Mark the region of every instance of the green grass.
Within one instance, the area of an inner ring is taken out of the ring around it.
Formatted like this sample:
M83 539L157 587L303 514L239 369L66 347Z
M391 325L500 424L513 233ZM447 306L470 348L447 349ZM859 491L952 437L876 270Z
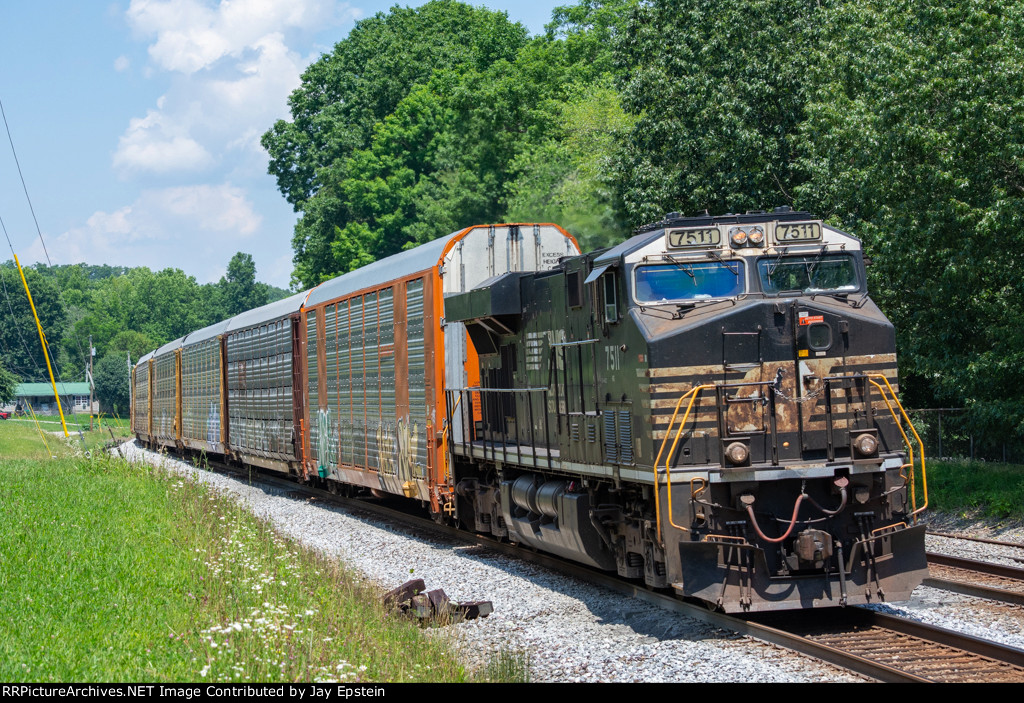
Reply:
M928 462L928 482L930 509L959 516L1018 521L1024 520L1024 466L989 462L965 460L943 461L936 460Z
M427 637L415 624L382 611L379 592L341 567L282 538L232 501L211 494L206 486L95 452L89 460L62 446L60 459L50 460L42 448L29 446L35 426L0 423L0 613L0 681L407 681L524 680L525 661L503 651L481 672L466 671L453 651L457 643L445 637ZM10 459L15 451L30 458Z
M63 428L59 415L37 415L34 419L31 415L0 421L0 453L0 457L17 456L44 459L49 456L40 437L42 432L52 455L63 454L55 449L64 441L81 452L99 450L115 441L122 441L131 437L128 419L108 416L93 417L91 430L89 415L85 414L65 415L68 438L63 437ZM6 443L16 441L17 445L11 445L11 453L4 451Z

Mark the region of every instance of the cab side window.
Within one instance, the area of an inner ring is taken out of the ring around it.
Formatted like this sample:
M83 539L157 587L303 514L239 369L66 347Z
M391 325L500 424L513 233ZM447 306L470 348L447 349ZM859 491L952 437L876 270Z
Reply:
M601 277L600 286L602 293L603 310L606 323L615 323L619 321L618 294L617 281L614 272L609 271Z

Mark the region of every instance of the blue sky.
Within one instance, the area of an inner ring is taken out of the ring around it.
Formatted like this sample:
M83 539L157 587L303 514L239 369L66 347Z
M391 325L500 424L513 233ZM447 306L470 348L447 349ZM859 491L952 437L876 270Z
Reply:
M291 272L291 236L296 216L266 172L267 158L258 137L278 119L288 117L286 100L304 68L348 34L355 22L397 4L381 0L125 0L108 4L67 0L6 0L0 10L0 98L50 262L181 268L202 283L219 280L236 250L253 254L259 279L285 288ZM18 257L25 264L46 260L7 136L0 123L0 215ZM550 19L552 9L572 0L493 0L470 3L505 12L536 35ZM0 260L12 258L5 248Z

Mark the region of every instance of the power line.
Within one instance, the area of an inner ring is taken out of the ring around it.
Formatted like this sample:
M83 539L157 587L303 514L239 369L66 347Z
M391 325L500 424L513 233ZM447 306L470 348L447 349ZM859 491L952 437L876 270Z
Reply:
M0 115L2 115L5 127L14 158L17 169L34 223L47 260L48 265L52 266L41 231L28 191L19 160L17 156L12 137L1 99L0 102ZM8 237L8 242L10 245L10 240Z
M49 267L53 268L37 218L32 203L22 171L4 109L0 99L0 110L19 176L28 205ZM52 279L57 290L59 300L63 308L67 310L59 280L55 274ZM85 356L82 346L73 325L70 329L72 338L78 348L79 354ZM48 343L43 351L53 362L53 367L57 369L57 377L63 383L61 372L49 350ZM4 232L13 255L14 251L13 246L5 228Z
M12 318L11 323L17 333L19 338L26 353L27 358L31 360L35 367L37 372L41 372L39 365L35 362L35 358L29 349L28 345L22 334L20 327L17 323L17 317L14 311L6 285L5 276L3 271L7 266L0 266L0 284L2 287L5 299ZM2 228L10 245L10 240L5 226L1 217L0 220L0 228ZM7 351L8 358L11 358L10 352Z

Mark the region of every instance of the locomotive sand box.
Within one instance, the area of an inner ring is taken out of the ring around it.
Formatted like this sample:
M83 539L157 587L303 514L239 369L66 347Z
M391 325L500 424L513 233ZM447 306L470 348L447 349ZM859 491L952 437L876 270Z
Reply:
M913 485L924 480L923 452L915 435L900 424L894 330L869 297L860 241L805 214L780 207L773 212L684 218L672 213L615 247L582 255L574 238L552 223L473 226L183 337L142 358L133 373L133 431L143 444L211 453L341 491L399 495L418 502L436 518L664 587L733 613L904 600L928 572Z

